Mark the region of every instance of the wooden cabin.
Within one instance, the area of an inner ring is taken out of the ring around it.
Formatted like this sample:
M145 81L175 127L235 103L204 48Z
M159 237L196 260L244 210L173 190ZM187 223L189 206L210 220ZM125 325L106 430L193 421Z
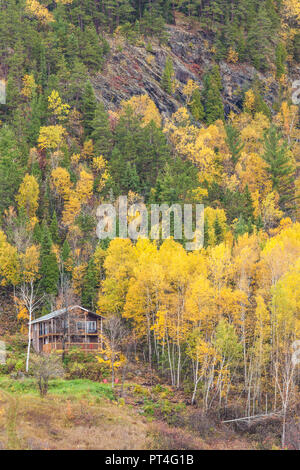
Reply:
M73 347L77 347L90 352L97 352L101 346L99 336L102 332L102 327L103 317L80 306L76 305L54 311L31 322L32 328L31 335L33 348L37 353L44 352L49 353L55 350L67 350Z

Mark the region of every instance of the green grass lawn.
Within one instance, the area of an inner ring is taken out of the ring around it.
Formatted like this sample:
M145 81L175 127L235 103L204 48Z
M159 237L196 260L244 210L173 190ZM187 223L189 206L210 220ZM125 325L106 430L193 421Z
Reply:
M114 400L114 395L111 386L107 384L93 382L89 380L85 379L66 380L60 379L50 380L48 394L63 395L66 397L85 398L88 396L95 397L104 397L110 400ZM39 394L36 382L33 378L25 378L21 380L16 380L6 376L0 376L0 388L10 393L25 394L25 393L32 394Z

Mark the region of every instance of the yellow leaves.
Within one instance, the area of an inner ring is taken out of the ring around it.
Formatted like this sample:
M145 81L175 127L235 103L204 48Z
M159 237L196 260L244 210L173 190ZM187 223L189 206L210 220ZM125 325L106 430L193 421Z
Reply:
M107 251L107 256L104 265L106 272L109 277L114 277L121 280L122 278L131 274L132 272L135 257L134 248L130 240L128 239L115 239L111 241L111 242Z
M289 143L292 143L293 141L297 141L299 132L297 128L298 122L299 124L298 106L289 104L288 102L284 101L281 106L279 113L276 115L274 120L277 125L281 126L284 135L288 140Z
M72 185L69 172L65 168L57 167L52 171L51 176L52 184L56 190L59 195L65 199L67 199L70 193L70 192Z
M1 285L5 285L10 284L16 285L18 283L20 274L20 267L17 249L8 243L6 235L0 229L0 273Z
M71 164L75 166L77 166L79 162L81 156L79 155L81 154L73 154L71 157Z
M118 369L123 366L126 361L126 357L119 351L112 351L104 335L100 336L100 341L102 340L103 344L104 342L106 347L101 350L99 355L97 355L97 359L100 364L104 364L110 366L108 367L112 368L112 363L115 370Z
M94 170L98 173L101 173L107 170L107 162L102 155L101 156L95 157L93 159L92 166Z
M11 284L16 285L21 281L26 283L33 282L38 278L39 264L39 250L36 245L32 245L26 248L25 253L18 253L17 249L7 242L7 238L4 232L0 231L0 261L1 285Z
M22 299L18 297L14 296L14 302L16 307L17 313L17 317L18 321L22 322L20 330L21 334L26 334L28 330L28 325L29 315L28 310Z
M39 191L39 187L38 183L33 175L26 174L20 186L18 194L16 197L19 209L25 209L27 216L31 219L35 218L38 207Z
M26 10L31 13L39 19L42 23L47 24L54 21L54 19L53 15L49 12L47 8L42 5L36 0L26 0Z
M296 219L299 223L300 219L300 183L300 177L298 177L295 182L295 195L297 203L296 204Z
M147 64L151 66L155 63L155 59L154 55L150 54L148 54L146 58L146 60Z
M239 289L231 289L233 288L223 286L217 294L215 301L215 307L219 313L219 315L229 319L229 320L237 325L241 323L241 316L242 308L247 306L248 302L247 295Z
M294 266L285 274L281 278L273 288L272 291L272 308L278 330L278 336L280 342L286 340L292 342L292 337L294 340L300 338L300 259L298 259Z
M262 204L266 197L272 190L272 182L267 171L267 164L256 152L242 152L241 156L236 166L236 173L240 181L243 191L247 185L250 192L253 202L255 218L262 214Z
M226 283L228 279L232 272L231 253L230 247L224 243L222 243L214 247L209 248L208 252L209 254L209 267L211 276L215 289L220 290Z
M277 235L278 234L283 230L284 230L289 227L292 227L293 223L291 219L288 217L284 217L286 218L281 219L278 226L275 228L270 230L270 235L273 236Z
M198 337L194 345L194 348L190 350L189 355L195 359L197 358L203 365L207 361L209 357L213 359L217 359L217 353L214 347L209 343L204 340L200 337Z
M236 51L231 47L230 47L228 52L227 61L229 63L237 64L236 63L238 62L239 58L238 52Z
M69 113L70 111L70 106L67 104L63 104L58 92L54 89L48 97L48 106L49 110L51 110L58 120L64 120Z
M114 239L111 242L107 251L107 255L104 263L104 267L106 274L106 278L102 284L102 292L100 292L98 306L98 312L107 315L120 314L125 302L129 281L132 275L136 257L134 247L129 239Z
M184 127L189 126L187 125L191 124L190 116L186 107L181 107L172 115L172 119L171 121L167 121L167 126L164 128L167 132L170 126L170 129L183 126ZM196 130L195 126L192 128Z
M243 143L245 144L244 149L245 152L255 152L257 153L262 151L263 147L262 143L265 130L269 128L270 124L269 119L262 113L256 113L253 119L249 114L248 118L244 115L236 118L237 123L240 122L242 126L241 133L240 135Z
M275 285L279 278L291 268L297 261L300 255L300 223L296 223L284 229L277 235L267 241L262 253L262 259L267 269L265 282L271 285Z
M225 130L222 122L218 121L206 128L197 128L190 123L190 118L186 108L180 108L166 124L164 131L167 135L177 154L184 158L187 158L195 164L200 171L199 178L200 184L202 180L211 181L216 177L218 177L217 156L215 149L218 148L222 150L226 148L225 139Z
M22 82L23 80L23 87L21 91L21 93L25 98L30 99L32 98L37 87L37 85L36 83L33 75L29 75L27 74L23 77Z
M74 192L73 192L71 193L70 193L68 198L65 203L62 220L64 225L69 226L73 224L76 218L79 214L81 209L81 202Z
M186 97L186 101L187 105L191 104L191 101L193 93L199 88L197 83L192 80L188 80L187 84L184 87L182 91L183 93Z
M147 126L152 120L156 125L157 127L161 127L161 116L155 104L148 95L141 95L139 96L134 96L130 100L121 102L121 109L120 114L122 115L128 106L132 108L136 116L140 117L141 119L142 126Z
M86 272L87 264L80 264L82 265L75 266L72 273L72 286L75 294L81 296L83 284L84 277Z
M285 15L287 19L291 19L295 20L300 26L300 4L298 0L283 0L284 9Z
M102 155L101 156L93 158L92 166L94 171L100 176L98 187L98 191L101 192L105 187L110 177L109 171L108 170L108 166L107 162Z
M93 156L94 152L93 140L88 140L84 142L83 150L82 151L81 156L84 160L89 159Z
M69 172L64 168L59 167L52 170L51 177L52 185L55 189L58 195L63 198L65 203L63 215L63 223L68 226L72 225L75 219L80 212L82 205L87 203L93 194L93 187L94 179L92 174L82 169L75 188L71 181Z
M256 299L256 308L255 313L258 323L258 327L262 330L263 326L270 323L270 314L267 308L264 300L262 296L257 294Z
M255 152L242 152L241 156L236 166L236 172L241 181L243 189L247 186L251 194L258 190L260 195L263 196L267 194L272 188L272 183L268 175L266 162Z
M29 318L29 316L27 308L24 306L22 306L19 310L17 314L17 319L20 320L28 320Z
M152 325L152 329L155 333L156 338L160 340L162 340L166 337L167 327L167 320L166 322L167 316L167 312L164 310L158 310L156 314L156 320L153 326Z
M259 239L255 233L250 236L248 233L246 233L239 237L235 245L233 250L234 264L234 273L236 277L236 281L239 288L247 293L250 290L251 278L252 280L255 274L256 264L259 258L260 249L259 246Z
M93 192L93 187L94 179L92 174L84 170L83 169L80 173L80 177L76 185L75 193L73 195L74 199L76 197L81 204L86 204L91 197Z
M250 89L245 93L244 106L245 110L246 110L249 112L254 112L255 104L255 95L252 89Z
M164 284L164 275L160 265L158 264L157 251L156 245L148 240L141 239L137 243L134 254L138 260L133 271L133 275L130 280L123 314L125 318L132 318L135 326L135 330L138 336L143 336L150 331L151 318L153 318L158 307L158 297L162 295L162 291Z
M267 194L261 205L261 213L265 228L268 228L277 223L283 215L283 213L279 208L279 196L277 192L269 192L271 193Z
M38 276L39 266L39 259L40 255L38 247L36 245L32 245L26 249L25 253L20 255L20 260L23 280L26 282L31 282L36 280Z
M65 137L66 131L61 125L55 125L51 126L42 126L40 129L40 133L38 139L38 144L41 149L55 150L61 146Z
M187 292L186 309L188 316L191 321L197 325L201 323L207 331L212 330L213 323L214 319L213 301L214 297L214 291L210 282L208 278L204 275L199 274L201 275L192 281Z

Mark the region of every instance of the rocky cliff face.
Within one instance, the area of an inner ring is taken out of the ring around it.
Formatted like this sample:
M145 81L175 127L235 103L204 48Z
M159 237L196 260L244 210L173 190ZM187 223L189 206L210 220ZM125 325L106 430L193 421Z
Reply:
M174 112L180 105L184 104L185 100L182 94L182 88L190 78L198 83L201 89L203 82L203 75L212 63L213 57L211 50L212 40L201 31L189 31L177 26L168 26L168 44L164 46L152 44L151 53L144 43L135 47L120 39L111 40L111 52L104 70L92 79L97 98L103 101L107 109L116 109L122 100L127 100L132 96L146 93L152 98L163 115L168 116ZM262 82L266 84L265 100L270 104L277 98L278 86L270 76L264 76L256 71L253 66L245 64L230 64L223 61L220 65L223 87L223 97L226 115L232 110L241 110L243 90L248 90L256 74ZM160 83L168 55L172 58L178 87L173 96L169 95L162 90Z

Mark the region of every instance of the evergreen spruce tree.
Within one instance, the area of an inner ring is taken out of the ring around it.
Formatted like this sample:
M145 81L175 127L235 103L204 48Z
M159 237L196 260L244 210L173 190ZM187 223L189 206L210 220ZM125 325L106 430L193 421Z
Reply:
M33 236L34 242L39 244L41 243L42 233L42 228L40 224L38 223L36 223L34 227L33 234Z
M91 134L94 144L95 150L98 154L108 155L111 149L113 136L112 135L108 114L105 109L103 103L98 103L95 112L94 117L90 125L92 130Z
M208 226L208 222L206 217L204 217L204 248L207 248L209 244L209 237Z
M264 2L262 2L259 8L257 16L255 20L252 24L248 36L248 49L250 57L255 68L263 72L268 69L268 59L270 58L272 51L272 46L271 42L272 34L272 23L265 6Z
M96 305L97 297L97 288L98 284L97 277L97 272L93 258L91 258L88 265L85 276L84 277L82 295L81 299L83 307L88 308L86 309L94 310Z
M218 216L216 216L214 223L214 227L215 239L216 245L220 244L223 240L223 233Z
M93 88L90 81L88 81L85 86L82 99L82 105L83 123L86 137L90 136L93 130L92 123L95 116L95 112L97 107L96 99Z
M81 34L80 48L82 61L87 65L89 69L92 69L97 71L101 69L103 62L103 45L99 40L99 36L92 22L91 21Z
M0 208L0 214L3 214L6 209L10 206L13 206L15 202L15 197L22 179L22 167L23 169L21 151L18 146L14 133L8 126L3 126L0 130Z
M47 70L45 53L45 49L44 45L41 45L41 48L39 60L39 83L41 84L42 88L46 87L47 81Z
M197 88L193 93L191 99L191 103L189 107L192 115L198 121L203 121L205 116L203 105L202 103L200 90Z
M216 81L213 74L209 74L205 77L204 86L203 93L202 93L204 104L205 116L205 120L208 125L213 123L219 119L224 120L224 108L221 95L220 89L220 85L218 80Z
M247 223L246 223L244 218L243 215L241 215L238 220L235 226L234 230L234 234L236 239L244 234L249 231L249 228Z
M220 72L220 67L216 64L212 67L210 75L212 79L212 80L216 85L219 91L223 90L222 89L222 80Z
M226 142L228 146L230 151L233 164L235 166L239 159L241 155L244 145L241 140L239 132L235 127L230 124L226 124L225 127L227 137Z
M286 73L286 65L287 53L285 45L283 42L279 42L279 43L276 47L276 54L275 52L276 58L276 75L277 79L281 79L279 78Z
M69 270L67 265L69 264L71 256L71 249L69 243L67 239L66 238L62 246L61 252L61 256L63 273L64 277L67 278L69 277Z
M65 239L64 243L63 243L61 255L62 259L64 263L68 260L71 254L71 249L69 243L67 239Z
M250 191L248 185L246 185L244 192L244 205L245 207L243 212L247 220L251 223L253 222L254 218L254 211L253 202Z
M45 293L50 294L56 295L58 286L59 276L59 271L56 256L52 249L53 246L50 232L46 224L44 224L42 230L41 245L40 258L41 264L40 269L41 279L40 284L41 288Z
M268 165L268 171L272 180L273 190L277 191L279 195L279 204L282 210L286 211L290 210L293 197L293 192L294 170L289 154L289 149L286 141L282 141L282 136L273 124L265 134L264 141L264 152L263 157Z
M172 94L173 90L174 71L173 64L173 63L170 57L169 56L166 60L165 68L162 77L161 82L161 86L168 94Z
M60 240L58 224L56 213L54 210L50 226L50 232L53 243L58 244L60 244Z
M298 63L300 63L300 33L297 33L294 37L292 45L293 47L293 54L294 60Z
M35 95L31 102L31 109L30 118L26 124L26 131L28 142L32 147L36 143L41 125L44 112L44 107L43 100L41 95L39 96Z

